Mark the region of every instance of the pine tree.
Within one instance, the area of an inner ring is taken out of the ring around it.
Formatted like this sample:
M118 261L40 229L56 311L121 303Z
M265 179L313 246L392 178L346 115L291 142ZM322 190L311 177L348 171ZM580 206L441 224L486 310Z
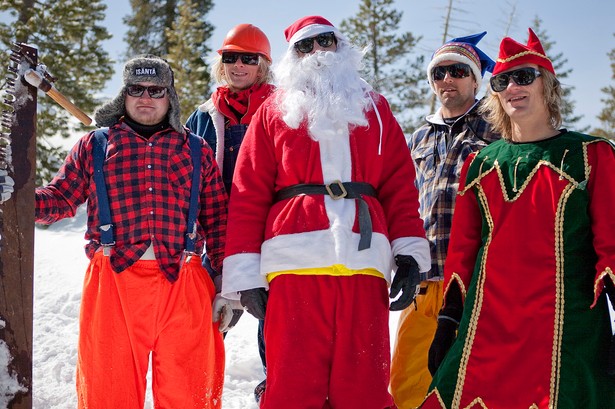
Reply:
M163 57L170 54L173 43L169 37L177 25L180 18L180 7L186 7L187 1L183 0L167 0L163 1L141 0L130 0L132 13L122 19L128 28L124 38L127 45L126 57L130 58L136 55L150 53ZM205 22L204 18L213 6L212 0L192 0L189 8L193 10L194 14L191 18L192 22L203 21L202 29L209 35L214 29Z
M604 108L602 109L597 117L601 123L601 126L592 130L592 134L615 139L615 86L611 85L601 88L601 90L606 96L600 100L604 103ZM612 75L611 79L615 81L615 47L607 54L611 62Z
M556 54L553 49L556 43L550 40L548 35L542 27L543 22L537 15L533 22L534 27L533 30L540 39L546 54L550 58L562 88L562 103L561 110L563 126L577 131L586 132L590 127L580 129L574 126L582 119L582 115L574 115L575 102L572 98L572 92L575 87L566 83L566 79L569 79L569 74L573 71L572 68L566 68L568 61L561 52Z
M176 11L176 0L157 1L145 0L130 0L132 14L124 17L123 22L127 25L128 29L123 40L128 44L126 55L127 59L140 54L152 54L160 56L164 56L168 54L169 48L167 38L167 29L172 28L172 24L175 19Z
M210 73L207 65L202 57L207 55L211 50L207 45L207 40L212 36L213 26L205 21L204 17L212 7L211 3L199 5L195 0L182 0L178 6L179 12L178 19L172 24L172 28L167 30L167 38L170 45L168 59L175 73L175 84L180 102L183 123L194 109L209 96Z
M341 31L345 33L351 42L360 46L370 46L364 60L365 66L363 74L368 82L388 99L394 113L405 132L409 133L415 128L418 122L418 116L413 116L413 111L420 110L426 110L426 100L429 90L426 84L424 70L424 56L414 56L413 52L421 37L416 37L410 32L397 33L403 13L393 8L394 0L361 0L358 13L353 17L343 20L340 25Z
M0 12L8 12L10 24L0 24L0 41L4 50L10 49L13 42L34 44L38 47L39 63L46 65L50 74L58 80L54 83L62 93L85 112L92 112L100 103L95 96L112 76L112 62L100 43L112 37L100 23L104 18L106 7L100 0L65 0L61 1L45 0L3 0L0 4ZM48 182L56 172L66 153L63 149L50 142L50 138L59 135L65 138L76 132L84 132L85 127L72 118L70 114L60 107L50 98L39 93L37 123L37 184ZM3 78L6 74L6 64L2 64L0 68ZM2 56L3 61L8 61L6 52Z

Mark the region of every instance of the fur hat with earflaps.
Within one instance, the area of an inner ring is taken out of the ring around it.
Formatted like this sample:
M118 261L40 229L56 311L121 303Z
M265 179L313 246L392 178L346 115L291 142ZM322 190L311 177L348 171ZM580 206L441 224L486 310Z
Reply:
M112 100L104 104L94 114L97 126L111 126L117 123L121 117L126 114L125 107L125 98L126 86L144 82L149 82L157 85L166 87L168 93L170 105L168 114L168 118L170 126L179 133L184 134L185 131L180 119L180 109L179 100L174 85L174 77L173 72L169 64L163 59L157 56L150 54L144 54L136 57L130 60L125 64L123 72L123 86L118 95Z

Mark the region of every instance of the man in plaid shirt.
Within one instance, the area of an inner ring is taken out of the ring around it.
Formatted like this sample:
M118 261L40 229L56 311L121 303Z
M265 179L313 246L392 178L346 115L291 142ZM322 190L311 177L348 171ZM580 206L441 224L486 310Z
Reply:
M106 246L101 235L101 209L105 210L105 200L99 195L100 185L94 182L94 131L79 139L50 185L36 189L36 221L49 224L74 215L78 206L87 202L86 254L91 260L86 274L82 298L77 373L78 408L142 408L145 400L146 376L151 352L155 406L169 408L220 408L224 367L224 350L218 324L212 322L212 304L216 290L200 259L205 245L213 268L221 272L226 226L227 198L219 170L208 145L200 138L190 137L180 122L179 101L174 87L173 73L167 62L153 55L143 55L126 62L123 73L124 86L117 97L100 108L95 115L97 125L108 126L106 152L103 168L114 243ZM201 152L197 194L193 203L197 222L188 224L193 168L190 142Z
M419 191L420 213L430 246L432 262L431 270L422 278L421 288L413 304L401 313L391 365L391 389L396 405L401 408L414 408L419 406L426 394L432 378L428 368L428 351L436 330L438 314L442 306L443 296L442 279L460 173L463 163L470 153L480 149L500 137L489 129L489 125L477 112L479 102L476 98L485 71L491 71L495 63L475 45L487 32L453 39L446 43L435 52L427 68L428 82L442 105L435 114L427 116L426 123L413 133L408 143L416 170L416 185Z

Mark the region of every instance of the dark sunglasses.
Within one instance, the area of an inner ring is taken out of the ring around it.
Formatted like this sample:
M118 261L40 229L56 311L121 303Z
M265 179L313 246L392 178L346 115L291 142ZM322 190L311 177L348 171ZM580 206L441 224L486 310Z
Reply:
M456 79L468 77L471 73L471 69L468 64L460 63L456 63L451 65L441 66L437 66L432 69L432 79L435 81L440 81L444 79L447 71L451 77Z
M127 85L126 90L127 94L132 97L141 97L146 90L150 97L154 99L159 99L164 97L166 93L167 89L166 87L158 86L146 86L136 85Z
M258 54L246 53L222 52L222 63L229 64L233 64L240 58L242 63L246 65L258 65L259 61L259 57Z
M314 41L316 41L320 47L327 48L332 46L336 42L336 38L334 32L326 32L318 35L314 37L307 38L296 42L294 44L295 49L302 53L306 54L312 52L314 45Z
M524 86L532 84L537 77L541 76L540 70L532 67L526 67L515 70L495 75L490 78L490 83L494 92L502 92L507 88L511 78L517 85Z

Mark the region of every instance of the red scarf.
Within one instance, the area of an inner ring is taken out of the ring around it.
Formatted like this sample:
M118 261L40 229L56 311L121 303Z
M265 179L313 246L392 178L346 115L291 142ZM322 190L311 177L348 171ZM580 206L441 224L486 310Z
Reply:
M216 109L229 120L231 125L240 124L249 124L254 113L274 88L271 84L253 84L250 88L236 92L231 92L228 86L218 87L211 96Z

